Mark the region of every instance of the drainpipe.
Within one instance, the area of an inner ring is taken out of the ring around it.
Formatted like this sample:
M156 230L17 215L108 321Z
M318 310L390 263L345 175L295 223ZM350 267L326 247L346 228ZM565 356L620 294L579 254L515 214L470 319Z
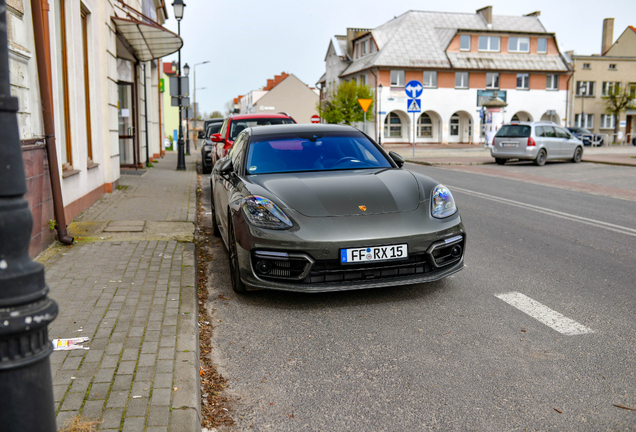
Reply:
M148 167L150 163L149 154L149 139L148 134L149 130L148 127L148 123L147 94L147 90L146 63L143 64L144 78L144 98L145 120L145 131L146 151L147 155L146 160L146 167Z
M73 244L74 238L68 234L62 194L55 139L54 113L52 99L49 34L48 19L49 6L47 0L31 0L31 4L36 52L36 59L38 71L40 96L42 101L42 110L50 178L54 208L54 214L58 239L62 243L68 245Z

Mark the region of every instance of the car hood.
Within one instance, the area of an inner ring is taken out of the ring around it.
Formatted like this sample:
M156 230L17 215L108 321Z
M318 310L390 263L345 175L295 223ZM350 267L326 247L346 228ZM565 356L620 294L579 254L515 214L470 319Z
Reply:
M271 174L250 176L250 181L260 186L279 198L287 206L307 217L318 217L364 215L411 211L417 209L421 200L417 181L409 171L397 169L367 169L363 170L349 170L322 172Z

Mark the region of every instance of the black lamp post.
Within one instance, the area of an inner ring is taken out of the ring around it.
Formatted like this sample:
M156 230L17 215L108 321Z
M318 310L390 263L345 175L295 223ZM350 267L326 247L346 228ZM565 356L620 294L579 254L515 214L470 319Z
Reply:
M182 96L181 81L181 49L178 50L178 66L177 73L178 77L179 119L178 155L178 159L177 170L186 170L185 159L182 117L182 104L181 100ZM183 0L174 0L172 5L174 9L174 14L178 24L178 34L180 37L180 22L183 17L184 7L186 6Z
M57 304L46 296L49 290L45 283L43 266L29 258L29 245L33 223L28 201L23 197L27 191L17 117L18 99L11 96L8 59L6 0L0 0L0 127L3 132L0 141L0 394L0 417L3 431L41 431L52 432L56 430L53 394L49 357L53 348L48 338L48 326L56 317L58 310Z
M189 103L187 107L187 111L188 115L186 117L186 155L190 155L189 125L189 120L190 108ZM183 68L183 72L185 78L189 75L190 68L188 64L186 63ZM189 95L189 89L187 89L188 93L188 97Z

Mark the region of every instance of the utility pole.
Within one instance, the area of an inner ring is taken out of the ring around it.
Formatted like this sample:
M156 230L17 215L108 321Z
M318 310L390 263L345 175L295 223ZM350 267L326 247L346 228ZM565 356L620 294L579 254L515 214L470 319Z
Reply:
M26 431L52 432L56 430L53 393L49 356L54 348L48 338L48 325L57 317L58 305L47 296L49 290L45 283L44 266L31 260L29 256L29 246L33 222L28 202L24 197L27 191L25 173L17 119L18 99L11 96L8 60L8 48L6 0L0 0L0 126L2 133L0 141L0 221L0 347L0 416L3 431L11 432Z

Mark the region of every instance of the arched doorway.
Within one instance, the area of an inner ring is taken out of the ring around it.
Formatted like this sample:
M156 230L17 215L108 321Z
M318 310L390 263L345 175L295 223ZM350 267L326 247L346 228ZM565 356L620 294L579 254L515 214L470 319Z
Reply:
M386 117L384 121L384 130L383 135L385 142L410 142L410 130L409 128L410 124L406 113L399 111L391 111Z
M511 121L524 122L530 122L534 121L531 115L528 113L524 111L519 111L512 116Z
M465 111L456 111L451 117L449 123L449 142L458 143L468 143L472 142L472 127L473 123L472 116Z
M540 120L543 121L549 121L559 125L561 124L559 120L559 117L556 112L557 111L551 110L545 112L542 116Z

